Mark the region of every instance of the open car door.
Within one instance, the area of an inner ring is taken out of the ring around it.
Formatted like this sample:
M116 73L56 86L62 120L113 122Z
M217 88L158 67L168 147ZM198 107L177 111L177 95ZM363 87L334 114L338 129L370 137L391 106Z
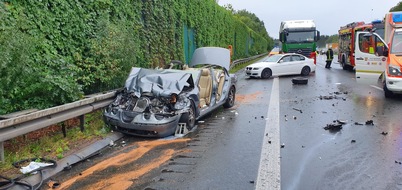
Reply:
M382 38L378 34L374 33L366 32L357 32L356 36L355 47L355 58L354 56L355 61L356 79L357 83L370 84L377 84L380 77L384 72L386 67L386 63L388 52L388 48L386 44Z

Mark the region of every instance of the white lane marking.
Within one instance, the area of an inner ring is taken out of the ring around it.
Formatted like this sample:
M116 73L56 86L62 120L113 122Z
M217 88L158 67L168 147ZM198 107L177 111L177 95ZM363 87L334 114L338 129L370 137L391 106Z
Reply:
M274 78L268 110L263 142L262 147L260 160L258 173L256 185L257 190L281 190L280 173L280 145L279 110L279 78Z
M373 85L369 85L372 87L379 90L383 91L384 90L380 87Z

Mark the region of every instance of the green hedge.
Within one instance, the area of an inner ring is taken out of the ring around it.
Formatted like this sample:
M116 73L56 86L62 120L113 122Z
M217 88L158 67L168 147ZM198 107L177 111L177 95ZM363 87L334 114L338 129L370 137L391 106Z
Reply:
M232 13L219 6L214 0L107 0L73 0L69 1L61 0L8 0L0 3L0 84L0 114L31 108L41 109L62 104L80 99L83 95L121 87L132 66L143 67L149 67L162 66L172 60L181 60L186 63L184 50L190 43L184 39L183 28L188 26L194 33L194 43L196 47L209 46L227 47L233 44L234 51L233 60L265 52L272 47L272 40L263 38L257 33L251 30L243 23L233 17Z

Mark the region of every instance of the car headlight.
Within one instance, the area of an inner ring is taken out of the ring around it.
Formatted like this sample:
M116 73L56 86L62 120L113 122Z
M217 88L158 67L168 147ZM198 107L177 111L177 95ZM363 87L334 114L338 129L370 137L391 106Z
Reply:
M189 104L190 102L188 98L183 95L179 95L181 96L178 96L176 103L174 105L174 109L176 110L180 110L186 108Z
M400 70L400 67L395 66L391 65L389 65L388 72L391 76L402 76L402 74Z

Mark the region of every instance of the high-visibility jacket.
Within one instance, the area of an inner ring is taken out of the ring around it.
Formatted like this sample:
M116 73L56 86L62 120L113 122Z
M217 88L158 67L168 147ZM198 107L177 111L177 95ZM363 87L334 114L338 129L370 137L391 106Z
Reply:
M326 53L327 59L328 61L332 61L333 59L333 50L332 49L328 49L328 51Z

